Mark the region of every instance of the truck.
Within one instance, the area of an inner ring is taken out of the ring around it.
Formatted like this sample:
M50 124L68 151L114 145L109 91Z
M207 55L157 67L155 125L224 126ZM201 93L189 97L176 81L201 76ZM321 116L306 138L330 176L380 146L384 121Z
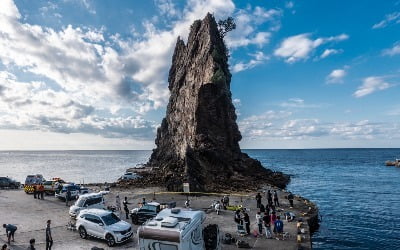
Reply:
M56 191L59 190L60 186L66 182L61 179L62 178L55 177L50 180L46 181L43 183L44 187L44 191L48 194L55 194Z
M166 208L159 213L156 217L146 222L137 229L137 233L139 248L141 250L162 250L166 249L171 250L205 250L205 242L203 232L203 223L205 220L205 214L203 211L199 211L181 208L171 208L173 209ZM214 249L220 249L220 245L219 245Z
M37 174L33 175L29 175L27 176L25 181L24 188L25 193L30 194L34 193L35 187L37 191L38 190L40 185L42 185L45 181L45 180L41 174Z

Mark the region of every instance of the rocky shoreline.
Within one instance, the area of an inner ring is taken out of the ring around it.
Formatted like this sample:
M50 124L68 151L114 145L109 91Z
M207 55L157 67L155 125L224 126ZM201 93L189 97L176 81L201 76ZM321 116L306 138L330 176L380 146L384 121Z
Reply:
M283 189L290 181L290 176L286 175L281 172L274 172L268 169L265 174L257 172L251 175L246 176L240 179L240 176L233 176L229 179L214 177L218 180L218 184L207 187L208 191L212 190L214 192L249 192L258 190L267 184ZM117 182L117 185L128 187L137 187L139 188L145 186L166 186L165 180L151 167L144 166L140 168L129 168L126 172L131 172L140 176L140 178L125 180ZM183 186L179 187L175 187L173 191L183 191Z

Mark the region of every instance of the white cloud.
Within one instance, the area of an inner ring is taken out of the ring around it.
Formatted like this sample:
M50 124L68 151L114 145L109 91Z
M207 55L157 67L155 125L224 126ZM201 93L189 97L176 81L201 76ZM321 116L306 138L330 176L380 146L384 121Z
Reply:
M182 18L166 28L161 30L150 23L145 23L146 30L139 39L131 40L123 39L117 34L108 36L103 29L80 28L69 25L57 31L51 28L24 23L16 6L12 0L2 0L0 11L0 61L7 68L17 72L16 76L5 71L0 73L0 112L2 116L0 128L7 129L27 129L49 131L64 133L78 133L99 134L106 137L124 137L137 139L154 137L156 123L142 118L147 111L165 106L169 93L166 82L174 46L178 36L186 38L193 20L204 18L207 12L214 13L217 19L232 15L235 8L233 2L222 0L190 0L184 9ZM262 33L255 33L254 44L266 42L267 36ZM26 73L42 80L34 82L18 81ZM92 7L90 1L78 1L87 8Z
M328 75L326 79L327 83L341 83L343 82L343 78L345 77L347 73L345 69L335 69Z
M400 12L392 12L394 13L387 14L384 19L377 23L372 26L372 29L378 29L383 28L389 25L389 24L396 23L400 23Z
M155 3L159 10L162 15L165 15L169 17L176 17L182 15L176 7L172 0L155 0Z
M296 62L300 60L306 60L313 51L318 47L325 43L342 41L348 39L348 35L342 34L337 36L325 37L318 38L314 40L309 38L310 34L308 33L304 33L302 34L293 36L286 38L274 52L274 55L280 57L284 58L287 63L292 63Z
M342 50L332 49L325 49L323 53L321 54L320 58L323 59L331 55L333 55L338 54L343 52Z
M271 32L279 29L280 25L280 20L282 13L280 10L272 9L267 10L261 7L256 6L253 11L251 7L246 10L239 10L235 17L236 29L228 33L226 37L226 41L229 48L234 49L240 47L251 45L255 45L260 48L269 43L269 40L272 34ZM269 23L270 27L268 31L257 31L257 26L265 23Z
M400 123L376 123L365 120L354 122L341 122L329 123L323 122L318 119L290 119L293 113L285 113L285 111L270 111L263 114L252 116L243 119L238 123L244 139L256 141L273 141L277 140L281 141L304 142L304 140L315 140L324 138L323 141L330 140L342 141L359 140L384 140L396 138L400 139L400 137L397 131L400 127Z
M290 98L290 99L286 101L281 103L279 106L285 108L318 108L324 105L308 104L306 104L304 99L298 98Z
M371 94L377 91L385 90L386 89L395 86L387 82L385 82L384 77L371 76L364 79L362 85L358 87L357 91L355 91L352 95L358 98Z
M246 62L239 62L232 66L232 73L236 73L239 72L253 68L258 65L263 63L269 59L269 57L265 55L264 54L263 52L259 51L254 54L250 54L250 55L252 58L251 60L245 63Z
M398 42L395 44L394 44L392 48L383 50L382 54L385 55L392 56L400 54L400 43Z

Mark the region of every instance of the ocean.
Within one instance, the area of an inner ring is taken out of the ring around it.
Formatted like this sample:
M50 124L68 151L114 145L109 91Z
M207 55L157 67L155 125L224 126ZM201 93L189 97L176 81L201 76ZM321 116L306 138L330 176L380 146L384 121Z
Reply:
M399 190L400 168L384 166L384 161L400 158L400 149L308 149L306 150L242 150L258 160L266 167L291 175L291 181L287 189L313 201L318 205L322 220L319 230L313 236L313 249L400 249L400 194ZM146 162L152 151L8 151L1 151L0 156L0 176L9 176L23 182L27 174L42 173L45 178L60 177L77 183L112 182L124 173L127 168Z

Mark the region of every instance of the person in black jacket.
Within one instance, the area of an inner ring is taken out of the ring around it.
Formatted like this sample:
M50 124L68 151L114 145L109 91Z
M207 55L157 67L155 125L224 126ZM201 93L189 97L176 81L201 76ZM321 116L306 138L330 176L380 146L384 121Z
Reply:
M263 218L262 218L264 225L266 233L266 238L272 238L271 223L271 221L270 216L268 212L265 212Z
M250 234L250 220L249 216L247 212L244 212L244 221L247 234Z
M243 223L240 212L239 208L238 210L235 211L235 214L234 221L238 224L242 225Z
M31 238L33 239L30 239L29 243L30 243L29 247L26 249L31 250L36 250L35 245L35 239Z
M293 208L293 203L294 197L292 193L289 193L288 197L287 197L289 201L290 205L290 208Z
M127 198L128 197L125 197L123 202L124 210L126 215L126 219L129 219L129 210L127 205L129 204Z
M270 190L268 190L267 193L268 206L271 207L273 203L271 202L273 201L272 198L272 194Z
M262 198L260 193L257 193L256 197L255 198L257 202L257 208L260 208L261 204L261 200Z
M50 223L51 225L51 220L49 220L47 221L46 232L46 250L51 250L52 244L53 246L53 241L51 232Z

